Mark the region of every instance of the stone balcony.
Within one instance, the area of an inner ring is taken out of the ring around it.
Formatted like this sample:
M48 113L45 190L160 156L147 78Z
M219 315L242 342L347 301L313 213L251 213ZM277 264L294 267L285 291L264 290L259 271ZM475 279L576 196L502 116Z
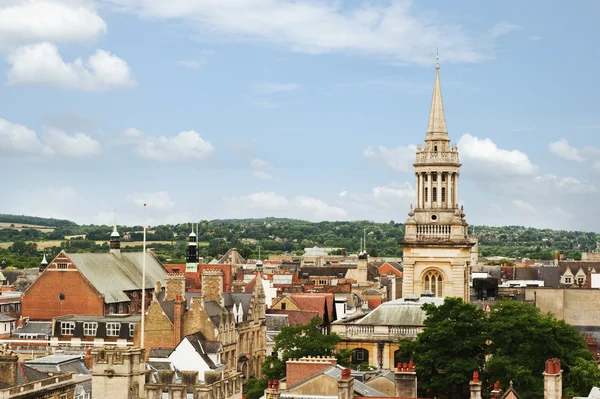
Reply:
M435 225L417 225L416 230L417 240L427 240L431 239L440 240L450 240L452 230L450 225Z
M453 164L459 164L459 152L418 152L416 155L416 164L436 164L440 163L444 164L448 163Z
M334 327L333 331L340 335L344 339L362 340L361 339L372 341L371 340L396 342L400 338L416 338L420 328L408 326L391 326L369 325L353 325L343 325L341 331Z

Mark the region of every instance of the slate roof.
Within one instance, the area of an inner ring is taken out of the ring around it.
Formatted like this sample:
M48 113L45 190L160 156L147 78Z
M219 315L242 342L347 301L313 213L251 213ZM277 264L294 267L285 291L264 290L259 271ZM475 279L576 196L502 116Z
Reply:
M212 360L207 354L212 354L221 353L223 350L221 342L214 341L207 341L203 334L200 332L195 333L185 337L195 350L202 358L211 369L215 369L217 367Z
M7 322L14 321L17 319L15 318L5 314L1 314L0 312L0 322Z
M18 334L34 334L41 335L39 334L50 336L52 329L52 322L41 322L31 321L27 323L18 327L13 331L13 335Z
M266 329L268 332L275 331L280 331L282 327L289 325L288 318L288 314L272 314L266 313Z
M110 253L73 253L67 255L90 282L104 297L105 303L127 302L130 300L124 291L140 290L142 285L142 268L144 256L143 252L122 252L120 256ZM147 289L152 289L159 280L164 287L167 271L157 259L151 253L146 253L146 279L145 284Z
M339 274L343 274L342 278L347 275L347 271L351 268L347 267L302 267L299 271L300 278L302 278L303 274L307 273L309 277L315 276L316 277L323 276L327 276L341 278Z
M252 292L231 292L229 293L224 293L223 296L224 302L224 306L229 310L231 310L234 304L239 304L241 303L244 314L243 316L243 320L246 321L248 317L250 311L250 307L253 294Z
M174 350L175 349L169 348L151 348L149 357L152 358L168 358Z
M51 377L48 374L41 372L22 363L18 363L17 375L16 386L23 385L33 382L49 378Z
M355 324L368 325L406 326L413 326L418 327L423 326L426 318L426 314L421 308L424 303L433 303L438 306L442 304L445 299L436 297L419 297L418 301L410 301L405 298L383 303Z
M239 265L247 263L246 262L246 261L239 253L236 248L232 248L227 251L221 258L218 262L219 264L223 264L230 263L235 265Z
M24 362L26 365L41 372L64 372L76 374L83 374L88 375L92 372L86 367L81 355L51 355Z

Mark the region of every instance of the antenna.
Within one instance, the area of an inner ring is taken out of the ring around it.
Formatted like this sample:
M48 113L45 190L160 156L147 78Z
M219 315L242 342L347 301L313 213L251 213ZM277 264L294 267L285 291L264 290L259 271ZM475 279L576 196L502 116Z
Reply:
M144 217L143 240L143 252L142 257L143 261L142 282L142 293L141 324L141 348L144 348L145 328L145 311L146 293L146 289L145 285L146 281L146 203L144 203ZM158 293L155 294L158 295Z
M364 241L363 239L364 245L364 252L366 252L366 248L367 236L367 228L364 228Z

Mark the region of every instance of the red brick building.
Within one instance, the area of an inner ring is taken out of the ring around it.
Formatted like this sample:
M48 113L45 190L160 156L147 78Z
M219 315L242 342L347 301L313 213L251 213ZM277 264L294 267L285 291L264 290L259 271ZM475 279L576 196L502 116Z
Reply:
M140 252L121 253L118 248L111 248L110 253L87 253L67 254L64 250L53 260L34 283L22 295L22 315L33 320L51 320L56 317L74 314L96 316L123 314L139 314L141 310L142 290L142 269L144 254ZM146 253L146 304L149 305L155 285L157 281L164 285L167 272L160 262L150 253ZM113 241L110 246L115 246Z

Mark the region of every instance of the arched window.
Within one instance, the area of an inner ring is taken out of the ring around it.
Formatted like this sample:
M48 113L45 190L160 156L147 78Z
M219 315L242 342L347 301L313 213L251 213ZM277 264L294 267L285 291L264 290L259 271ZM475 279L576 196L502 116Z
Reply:
M426 186L425 191L425 202L428 202L428 193L429 195L428 190L428 189Z
M441 200L442 202L446 202L446 189L447 188L443 187L441 193Z
M369 351L365 349L361 348L360 348L353 350L352 357L352 363L358 365L358 364L367 363L369 362Z
M437 187L434 187L432 190L432 198L433 202L437 202Z
M423 284L423 291L430 291L437 297L443 297L443 281L441 273L435 270L431 270L426 273L424 277Z

